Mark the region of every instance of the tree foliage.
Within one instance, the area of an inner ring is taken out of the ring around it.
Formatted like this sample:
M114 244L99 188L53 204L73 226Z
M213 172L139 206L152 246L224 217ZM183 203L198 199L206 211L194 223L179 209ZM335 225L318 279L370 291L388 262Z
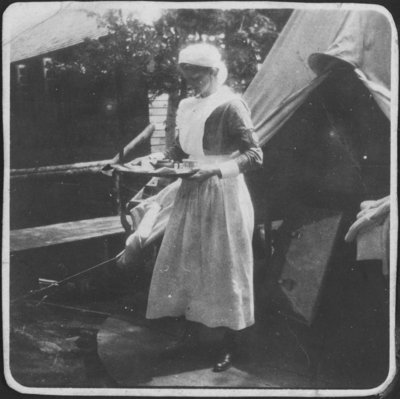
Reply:
M167 92L170 96L170 110L173 118L179 100L186 95L186 89L178 73L176 66L179 50L188 44L202 41L214 44L220 48L229 71L227 84L239 92L244 91L257 71L258 64L263 61L290 14L290 10L274 10L252 9L239 10L205 9L169 9L163 11L161 17L153 24L145 23L132 14L126 17L121 10L110 10L103 15L92 15L98 18L99 25L107 30L108 34L96 40L88 40L76 49L70 62L56 65L59 71L67 69L96 82L112 82L117 102L121 102L121 96L127 76L135 76L138 85L144 85L146 89L155 95ZM174 126L167 126L168 131Z
M100 79L118 74L138 74L147 81L148 87L158 93L175 91L180 85L180 78L176 69L177 57L180 49L188 44L203 41L214 44L220 48L229 71L228 84L239 91L244 91L257 70L257 66L265 57L290 14L290 10L274 10L252 9L245 10L199 9L173 9L164 10L160 18L153 24L146 24L132 14L127 17L119 10L110 10L102 15L90 14L97 18L100 26L107 29L108 35L96 40L88 40L75 51L75 59L67 67L94 79Z

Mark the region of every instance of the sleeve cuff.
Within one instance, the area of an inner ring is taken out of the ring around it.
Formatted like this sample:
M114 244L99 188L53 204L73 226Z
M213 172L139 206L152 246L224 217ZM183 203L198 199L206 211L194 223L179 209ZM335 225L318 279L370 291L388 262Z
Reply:
M239 167L236 161L232 160L231 160L221 164L219 168L220 168L222 178L229 178L238 176L240 173Z

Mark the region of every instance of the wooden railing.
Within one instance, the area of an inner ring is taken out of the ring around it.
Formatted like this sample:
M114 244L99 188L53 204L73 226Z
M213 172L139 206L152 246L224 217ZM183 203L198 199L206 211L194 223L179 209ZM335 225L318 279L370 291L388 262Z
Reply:
M14 169L10 169L10 177L13 179L25 179L33 177L65 176L71 175L97 173L100 172L102 168L108 164L112 164L124 162L128 160L130 154L141 144L149 140L150 140L155 128L154 125L150 124L137 136L130 142L116 155L111 159L96 161L60 165L44 166L34 168Z

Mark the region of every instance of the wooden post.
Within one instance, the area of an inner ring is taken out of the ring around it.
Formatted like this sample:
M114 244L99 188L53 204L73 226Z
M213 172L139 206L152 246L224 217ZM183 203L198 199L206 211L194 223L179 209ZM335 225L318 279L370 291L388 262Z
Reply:
M150 139L155 129L154 125L150 124L136 137L121 150L112 160L111 164L122 163L126 162L129 155L138 146L144 142ZM131 225L129 224L125 210L125 201L123 197L121 192L122 188L121 179L123 178L118 171L114 171L113 175L114 185L114 189L116 194L116 198L118 213L120 217L121 223L124 228L127 236L131 233Z
M150 139L155 129L155 127L153 124L149 124L143 131L130 142L112 159L110 163L121 163L126 162L127 158L131 152L141 144Z
M176 114L180 98L178 90L173 92L169 93L168 106L166 124L166 146L167 148L173 145L175 138L176 118Z
M131 225L129 224L125 210L125 204L126 206L124 199L122 198L121 185L121 178L122 178L119 172L118 171L114 171L113 176L114 184L114 188L116 195L117 208L120 219L122 225L125 230L126 236L128 236L131 232Z

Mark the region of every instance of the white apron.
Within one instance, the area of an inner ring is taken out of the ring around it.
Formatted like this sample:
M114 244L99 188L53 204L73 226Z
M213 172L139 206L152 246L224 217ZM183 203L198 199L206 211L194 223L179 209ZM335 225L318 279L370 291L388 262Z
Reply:
M215 175L201 183L183 179L178 190L154 269L148 299L147 318L158 318L168 316L185 316L187 320L198 322L210 327L228 327L237 331L254 324L253 269L252 240L254 221L254 214L250 196L242 174L236 177L221 179ZM196 159L203 153L202 142L198 136L191 143L196 143L202 148L182 148ZM218 157L201 156L203 162L219 162Z

